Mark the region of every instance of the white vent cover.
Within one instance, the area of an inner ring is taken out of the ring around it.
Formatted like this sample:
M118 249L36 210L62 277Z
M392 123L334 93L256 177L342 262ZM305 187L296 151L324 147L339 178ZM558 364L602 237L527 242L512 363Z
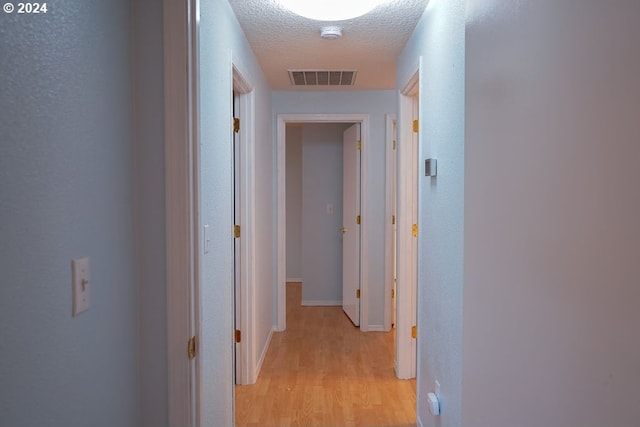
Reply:
M355 70L288 70L291 84L295 86L353 86L355 83L357 71Z

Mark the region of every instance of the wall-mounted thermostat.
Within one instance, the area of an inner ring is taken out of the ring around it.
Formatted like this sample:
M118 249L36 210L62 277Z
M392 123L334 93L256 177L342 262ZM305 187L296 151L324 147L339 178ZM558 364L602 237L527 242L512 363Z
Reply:
M437 160L432 158L430 158L425 160L425 176L432 177L436 176L437 174Z

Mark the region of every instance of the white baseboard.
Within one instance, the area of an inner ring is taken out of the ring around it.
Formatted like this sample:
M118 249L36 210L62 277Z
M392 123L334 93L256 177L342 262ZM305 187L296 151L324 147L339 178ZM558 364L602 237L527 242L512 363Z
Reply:
M420 418L418 415L416 419L417 427L423 427L423 423L422 423Z
M339 301L333 300L302 300L301 303L302 306L342 306L342 302L340 299Z
M299 283L301 283L304 281L300 278L287 278L286 280L287 284L289 282Z
M270 346L271 338L272 340L273 332L275 331L275 327L272 327L271 331L270 332L266 341L266 343L261 353L255 369L255 375L254 377L257 382L257 380L260 372L268 350Z
M384 325L369 325L368 330L370 332L387 332L389 331L384 328Z

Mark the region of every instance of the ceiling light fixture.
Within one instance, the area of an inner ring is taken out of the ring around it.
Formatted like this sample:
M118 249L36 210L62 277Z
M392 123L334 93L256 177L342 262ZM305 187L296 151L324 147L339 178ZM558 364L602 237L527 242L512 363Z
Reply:
M319 1L301 0L279 0L280 4L291 11L299 15L310 19L322 21L337 21L355 18L363 15L374 9L378 6L388 2L390 0L323 0Z

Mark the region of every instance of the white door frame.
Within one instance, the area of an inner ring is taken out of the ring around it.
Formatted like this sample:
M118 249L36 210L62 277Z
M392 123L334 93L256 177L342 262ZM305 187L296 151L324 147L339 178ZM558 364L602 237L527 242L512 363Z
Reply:
M399 113L400 119L397 152L398 161L397 176L397 253L403 255L397 257L397 301L396 358L394 362L397 377L403 379L416 378L416 340L411 337L411 328L417 325L417 262L418 256L417 238L412 235L412 225L417 223L417 203L418 199L417 184L417 144L414 140L413 123L414 117L413 113L420 82L419 75L420 65L400 92Z
M360 123L362 147L361 152L361 196L367 197L367 175L369 131L369 123L370 119L368 114L278 114L277 119L277 128L276 132L277 144L277 296L276 300L277 308L277 331L284 331L286 327L286 123ZM361 292L360 305L360 330L369 331L368 306L367 271L362 267L368 265L367 237L368 219L366 212L366 203L364 199L361 208L361 231L360 240L361 250L360 273L360 288Z
M168 421L170 427L199 426L200 400L200 388L199 377L201 370L199 358L189 360L187 356L187 344L190 337L199 335L198 295L200 271L200 241L198 208L199 184L198 117L198 49L199 19L198 0L177 0L163 2L164 21L165 119L165 177L167 308L168 374Z
M239 115L241 119L239 136L240 166L240 224L241 228L240 247L240 282L236 285L240 291L239 312L240 328L242 335L242 341L236 345L236 351L240 352L241 365L238 370L241 376L236 378L236 384L254 384L257 379L257 370L255 334L255 246L254 241L255 219L255 179L254 175L255 137L255 94L253 90L253 84L233 61L232 67L233 89L238 94L239 106Z
M397 163L396 154L396 118L395 114L386 114L386 144L385 157L386 161L385 170L385 200L386 204L385 213L385 284L384 305L385 309L384 322L384 330L388 331L392 329L394 296L392 297L394 274L393 262L395 254L393 250L393 228L395 224L395 217L396 213L395 204L397 188L396 181L396 167Z

